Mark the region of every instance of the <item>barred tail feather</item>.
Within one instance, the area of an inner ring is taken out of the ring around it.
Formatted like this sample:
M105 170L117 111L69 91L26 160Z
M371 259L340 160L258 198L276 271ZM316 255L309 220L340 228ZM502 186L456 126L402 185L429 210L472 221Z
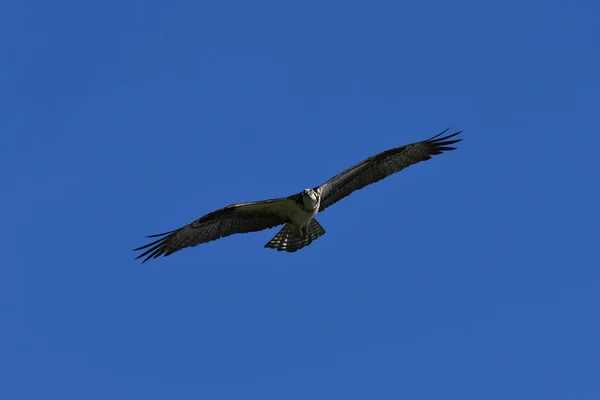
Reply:
M317 220L313 218L310 223L308 229L308 235L313 239L311 240L315 240L326 233L325 229L321 226Z
M264 246L267 248L272 248L281 251L294 252L309 245L319 237L325 234L324 228L314 219L312 219L308 227L308 233L306 237L302 238L296 227L288 223Z

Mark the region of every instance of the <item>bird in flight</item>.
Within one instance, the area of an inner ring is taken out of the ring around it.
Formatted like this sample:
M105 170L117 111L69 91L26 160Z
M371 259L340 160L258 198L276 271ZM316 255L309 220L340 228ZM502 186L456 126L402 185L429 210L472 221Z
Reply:
M260 231L281 225L285 225L264 247L281 251L294 252L307 246L326 232L315 218L317 214L354 192L421 161L429 160L431 156L457 149L450 146L462 140L455 138L462 130L442 137L448 129L429 139L390 149L372 156L335 176L319 186L307 189L288 197L251 202L233 204L214 211L176 230L148 236L157 240L133 250L144 251L135 258L145 257L143 262L162 256L167 256L187 247L191 247L234 234Z

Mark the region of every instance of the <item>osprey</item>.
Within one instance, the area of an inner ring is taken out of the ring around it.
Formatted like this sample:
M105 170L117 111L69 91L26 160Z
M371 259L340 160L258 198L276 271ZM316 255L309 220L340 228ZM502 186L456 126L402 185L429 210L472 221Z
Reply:
M430 159L432 155L437 155L456 148L449 146L463 139L451 139L463 131L441 137L448 129L429 139L391 149L370 157L330 179L321 185L284 198L234 204L214 211L174 231L147 236L158 239L133 251L146 250L135 259L146 257L142 262L162 256L167 256L186 247L191 247L234 234L258 231L285 224L282 229L264 246L281 251L294 252L310 244L326 232L315 218L317 214L355 191L380 180L416 163Z

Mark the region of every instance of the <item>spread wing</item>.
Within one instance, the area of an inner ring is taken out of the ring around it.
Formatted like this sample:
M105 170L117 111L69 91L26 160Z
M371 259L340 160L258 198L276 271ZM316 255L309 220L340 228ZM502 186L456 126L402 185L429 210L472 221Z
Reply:
M394 148L372 156L332 178L315 189L321 193L320 212L353 192L378 181L416 163L430 159L432 155L440 154L445 151L456 149L449 146L463 139L450 139L461 133L461 131L441 137L448 129L429 139Z
M160 238L133 251L146 250L135 259L146 257L143 262L163 255L167 256L186 247L191 247L237 233L254 232L274 227L288 222L288 216L292 207L296 207L295 202L292 198L282 198L262 201L234 204L214 211L177 230L148 236L152 238Z

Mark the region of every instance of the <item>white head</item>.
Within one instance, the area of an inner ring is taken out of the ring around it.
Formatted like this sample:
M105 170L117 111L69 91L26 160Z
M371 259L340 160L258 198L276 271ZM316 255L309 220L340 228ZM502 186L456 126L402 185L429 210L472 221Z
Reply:
M309 198L313 200L311 201L316 201L317 199L317 194L312 188L308 188L303 190L303 195L305 198L305 199Z
M308 188L310 189L304 189L302 193L302 199L303 207L306 211L310 211L314 210L317 206L319 201L318 200L318 194L315 190Z

